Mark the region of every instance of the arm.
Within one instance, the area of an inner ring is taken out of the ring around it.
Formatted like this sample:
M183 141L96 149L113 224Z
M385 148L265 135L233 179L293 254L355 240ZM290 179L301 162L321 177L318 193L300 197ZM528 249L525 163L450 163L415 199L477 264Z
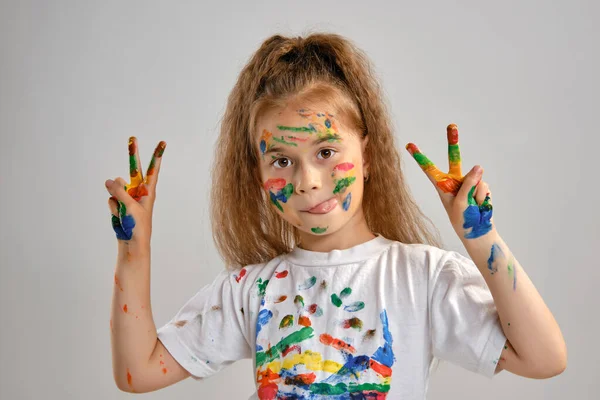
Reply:
M518 375L537 379L548 378L560 374L566 368L567 358L566 346L559 327L552 314L529 278L500 236L494 226L491 231L479 238L467 239L461 236L464 246L482 274L491 292L507 342L498 363L497 372L505 369Z
M139 393L157 390L180 381L191 375L178 364L157 338L156 329L153 319L150 302L150 245L141 245L119 241L118 259L115 274L115 284L113 290L111 317L111 337L114 380L118 388L126 392Z
M488 184L481 180L484 169L475 167L466 176L462 176L461 157L458 141L458 127L451 123L447 128L449 173L443 173L412 143L407 144L406 148L415 159L436 189L450 219L451 224L487 283L497 309L503 331L508 340L498 362L497 372L506 369L518 375L533 378L547 378L559 374L566 368L567 356L566 346L559 327L553 316L527 275L497 232L492 216L493 210Z

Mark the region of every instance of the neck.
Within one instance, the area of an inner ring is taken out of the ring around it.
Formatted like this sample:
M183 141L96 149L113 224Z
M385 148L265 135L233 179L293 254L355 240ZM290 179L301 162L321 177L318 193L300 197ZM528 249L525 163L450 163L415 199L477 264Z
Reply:
M361 207L357 211L353 217L343 226L335 232L324 235L316 235L304 232L300 232L300 242L297 246L305 250L320 252L329 252L335 249L343 250L363 243L376 237L368 227Z

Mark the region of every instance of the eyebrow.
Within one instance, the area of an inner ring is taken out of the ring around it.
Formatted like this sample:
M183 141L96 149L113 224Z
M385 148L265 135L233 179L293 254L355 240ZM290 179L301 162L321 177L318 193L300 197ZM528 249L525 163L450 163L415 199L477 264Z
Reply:
M336 133L337 134L333 134L322 136L324 137L317 138L312 142L312 146L315 146L327 141L335 142L339 142L341 141L341 137ZM272 146L274 147L269 147L269 149L264 152L263 155L265 155L271 153L284 152L284 148L277 146Z

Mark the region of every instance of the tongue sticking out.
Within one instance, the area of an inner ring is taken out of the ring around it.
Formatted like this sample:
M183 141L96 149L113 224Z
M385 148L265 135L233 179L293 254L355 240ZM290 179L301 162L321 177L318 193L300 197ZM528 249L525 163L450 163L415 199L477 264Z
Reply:
M322 214L327 213L337 206L337 200L335 197L331 199L321 203L309 210L308 211L309 213L318 214Z

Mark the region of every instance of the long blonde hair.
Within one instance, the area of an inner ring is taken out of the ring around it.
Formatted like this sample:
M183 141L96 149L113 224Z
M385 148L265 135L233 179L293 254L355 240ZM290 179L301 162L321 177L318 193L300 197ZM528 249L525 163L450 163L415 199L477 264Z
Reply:
M289 252L299 240L297 229L282 219L265 199L260 179L254 132L257 119L265 112L290 100L326 100L340 117L357 131L369 136L365 157L369 162L369 179L364 186L363 209L368 227L386 238L409 244L418 242L440 247L439 233L429 218L423 214L410 193L401 168L400 155L394 141L389 114L379 85L367 56L350 41L342 36L331 33L314 33L304 37L285 37L277 34L266 39L243 68L229 96L216 146L212 174L213 184L211 192L211 219L213 235L217 248L229 269L266 262L280 254Z

